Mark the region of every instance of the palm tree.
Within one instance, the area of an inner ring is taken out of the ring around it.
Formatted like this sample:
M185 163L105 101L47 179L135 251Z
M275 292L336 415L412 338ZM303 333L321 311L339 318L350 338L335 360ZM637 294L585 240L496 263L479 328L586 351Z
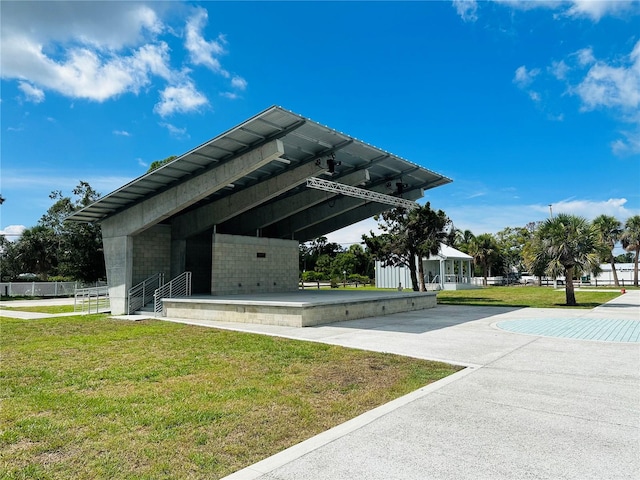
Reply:
M474 258L474 262L481 265L483 269L483 285L486 286L489 267L494 260L498 250L497 244L493 236L488 233L484 233L472 238L469 244L469 249L468 254Z
M619 287L619 282L616 269L615 268L615 259L613 252L615 245L620 239L622 232L621 222L616 219L615 217L603 214L597 217L593 220L593 224L599 237L600 241L607 252L608 259L611 265L615 286Z
M634 252L634 286L638 287L638 262L640 254L640 215L636 215L627 219L625 223L625 228L621 236L622 246L629 252Z
M599 266L598 245L598 237L595 229L587 220L582 217L566 214L558 214L557 216L546 220L537 231L536 246L536 253L539 258L544 258L547 263L546 272L552 276L557 274L559 270L564 270L565 278L565 284L566 304L570 306L577 305L575 298L573 279L574 275L581 271L591 271Z

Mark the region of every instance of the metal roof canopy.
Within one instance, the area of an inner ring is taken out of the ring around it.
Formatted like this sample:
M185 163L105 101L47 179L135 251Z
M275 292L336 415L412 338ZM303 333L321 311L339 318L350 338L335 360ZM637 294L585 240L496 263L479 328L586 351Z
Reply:
M326 175L331 180L388 195L407 198L411 200L422 197L422 191L449 183L451 179L349 136L277 106L273 106L155 170L145 174L68 217L67 221L84 222L99 222L180 184L219 167L227 162L276 139L280 140L284 147L284 155L246 174L231 184L218 188L209 196L167 219L162 219L162 223L168 223L182 215L257 186L284 173L312 164L334 172ZM320 192L316 190L311 194L305 183L296 182L284 191L253 204L250 210L240 210L234 218L225 218L217 230L233 234L256 235L256 229L273 237L290 238L307 241L389 209L388 205L373 202L369 199L345 199L341 193ZM296 201L300 202L301 208L288 210L282 207L292 205ZM357 172L361 172L363 181L352 180Z

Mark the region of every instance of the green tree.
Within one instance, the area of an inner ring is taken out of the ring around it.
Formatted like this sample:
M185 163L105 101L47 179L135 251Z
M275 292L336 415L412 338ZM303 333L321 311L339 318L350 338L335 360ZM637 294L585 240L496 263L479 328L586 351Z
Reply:
M10 281L18 276L22 271L22 270L17 258L16 246L17 242L9 241L4 235L0 235L0 281Z
M353 244L348 248L348 252L354 255L356 259L356 264L354 274L357 274L363 277L372 278L374 277L374 261L371 256L369 251L364 249L362 245L358 244Z
M42 280L46 281L48 277L57 266L57 257L55 253L59 247L58 239L52 229L43 225L39 225L25 230L20 238L17 242L15 250L15 259L23 273L36 273Z
M473 240L475 236L469 229L462 231L459 237L457 237L455 248L463 252L468 254L470 245Z
M418 291L419 287L416 269L416 257L417 251L408 244L406 232L406 227L407 219L406 210L401 208L396 208L385 212L373 218L379 222L379 227L383 233L378 235L371 231L369 236L363 234L362 239L374 259L380 261L384 267L391 266L404 266L408 268L412 283L412 287L414 291Z
M507 227L500 231L495 236L499 252L508 273L515 271L519 273L525 270L524 264L523 253L524 248L531 238L531 231L525 227Z
M603 253L604 259L610 263L614 280L615 286L619 286L619 282L615 265L615 258L613 254L613 250L616 244L620 240L622 233L622 227L621 222L612 216L606 215L603 214L595 218L593 222L599 240L603 248Z
M550 259L540 251L534 239L531 239L523 248L523 262L528 272L532 275L538 278L538 286L542 286L542 277L546 275L547 269ZM562 272L558 272L554 276L555 279Z
M615 259L616 263L633 263L634 259L634 256L632 252L625 252L625 253L615 256Z
M358 260L356 256L351 252L342 252L337 255L333 260L331 267L331 271L332 277L344 278L344 271L348 275L357 273Z
M314 269L317 272L321 273L324 278L330 278L332 275L332 268L333 258L327 254L323 254L318 257Z
M105 268L100 227L97 225L85 223L65 222L65 218L75 211L90 204L98 198L99 194L86 182L81 181L73 191L74 198L63 196L59 190L49 194L54 203L41 218L36 226L25 231L8 252L12 257L3 259L22 272L33 272L46 280L49 276L57 275L85 281L94 281L105 277Z
M413 291L424 290L424 275L421 257L437 253L440 247L440 243L446 239L450 222L442 210L432 211L429 202L423 206L409 211L402 208L396 208L385 212L375 217L383 234L377 235L370 231L370 236L363 235L362 239L374 258L382 262L383 266L406 266L409 270ZM418 270L420 274L420 280L418 280Z
M481 266L483 275L483 285L486 286L489 269L496 260L498 255L499 248L495 239L490 233L485 233L477 236L470 242L468 254L472 256L476 264Z
M162 160L158 160L154 161L151 163L147 172L148 173L155 170L168 163L176 159L177 157L178 156L172 155Z
M58 266L56 271L59 275L87 282L93 282L105 277L106 273L102 243L101 229L99 225L90 223L68 222L64 219L74 212L91 204L99 198L100 194L96 191L87 182L81 181L72 191L74 197L65 197L59 192L53 192L50 196L55 202L41 219L39 224L44 225L54 230L58 239L59 249L57 253Z
M320 272L312 271L307 271L303 272L302 277L303 282L316 282L317 284L317 288L320 288L320 282L325 279L325 275Z
M315 270L318 259L323 255L327 255L332 258L344 250L338 243L328 242L328 238L324 237L319 237L312 241L300 245L299 250L299 267L301 272ZM325 264L322 268L326 268Z
M445 213L441 210L435 211L430 208L430 204L428 201L423 207L415 209L409 212L407 228L410 243L414 244L418 257L418 268L419 290L426 291L423 258L433 256L438 254L441 248L441 244L445 242L450 232L447 228L451 223Z
M584 218L577 216L559 213L556 217L548 219L537 229L534 247L541 262L546 262L546 274L556 276L559 271L564 270L566 305L575 306L576 304L573 277L581 272L592 271L599 266L599 249L598 238L595 228Z
M636 215L627 219L623 232L621 236L621 241L623 248L629 252L634 252L634 286L638 287L638 268L640 252L640 215Z

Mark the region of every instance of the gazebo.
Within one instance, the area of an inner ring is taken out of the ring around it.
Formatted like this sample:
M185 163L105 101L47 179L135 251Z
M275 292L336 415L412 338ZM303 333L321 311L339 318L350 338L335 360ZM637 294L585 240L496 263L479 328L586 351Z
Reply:
M467 254L447 245L441 243L439 254L422 259L425 275L425 284L428 290L460 290L477 288L471 282L473 258ZM376 261L376 286L380 288L411 288L411 283L409 270L406 266L388 267L383 267L381 262Z

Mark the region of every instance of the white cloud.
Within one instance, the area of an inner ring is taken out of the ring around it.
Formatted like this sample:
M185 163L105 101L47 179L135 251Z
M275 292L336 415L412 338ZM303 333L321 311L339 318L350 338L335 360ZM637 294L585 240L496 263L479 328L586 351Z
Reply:
M609 15L614 16L620 16L629 12L638 11L638 0L572 0L569 8L565 11L565 15L573 17L586 17L596 22L605 16Z
M46 91L53 91L70 98L102 102L127 94L139 94L140 90L155 88L154 81L159 78L167 82L161 93L161 100L154 110L161 116L189 112L208 104L206 97L196 89L188 68L176 70L171 67L171 51L165 41L160 40L160 35L174 34L162 21L161 14L166 10L184 11L169 2L156 2L148 5L130 2L40 2L37 9L32 2L5 2L2 15L0 70L3 79L15 79L19 81L19 87L29 101L40 102L44 100ZM208 19L206 10L198 7L186 22L185 45L192 63L205 66L231 81L232 87L237 90L245 90L248 82L238 75L233 76L221 67L218 57L225 54L226 38L221 34L213 41L206 41L202 33Z
M24 81L20 81L18 87L24 94L26 99L34 103L40 103L45 100L45 95L44 91L36 87L29 83Z
M620 156L624 156L638 154L640 153L640 121L638 120L636 128L630 131L624 131L620 132L623 138L617 139L611 143L611 148L614 154Z
M326 235L329 242L340 244L348 248L349 244L362 243L362 234L370 235L371 230L377 235L383 233L378 228L378 224L372 217Z
M128 132L123 130L115 130L112 132L114 135L121 136L129 137L132 135Z
M470 229L474 234L487 233L495 233L507 227L522 227L531 222L543 221L549 217L550 213L549 204L508 204L504 205L472 204L471 205L448 207L443 208L456 227L463 230ZM627 201L624 197L605 200L582 200L574 199L557 201L550 204L553 215L564 213L582 216L590 220L602 214L611 215L623 221L629 217L640 213L625 207Z
M589 48L584 48L576 52L575 55L578 59L579 64L582 66L586 66L591 64L595 62L595 58L591 47L587 47Z
M593 54L592 49L585 49L577 52L578 61L581 66L591 66L583 78L575 85L569 85L569 92L578 96L582 103L581 111L590 111L598 109L605 110L611 113L624 123L632 125L630 129L623 129L620 133L622 137L611 143L612 152L618 155L631 155L640 153L640 97L640 41L638 41L629 55L612 61L598 60Z
M128 92L137 93L143 87L150 83L150 74L158 75L164 78L172 77L169 67L168 46L163 42L153 45L144 45L128 55L104 54L86 47L67 49L65 59L57 60L46 55L43 45L24 35L18 35L3 39L2 72L3 78L27 78L30 82L72 98L82 98L101 102L118 95Z
M517 86L523 89L531 85L536 76L540 75L540 69L536 68L529 70L527 70L526 66L522 65L516 69L514 76L513 81Z
M220 92L220 96L231 100L235 100L242 97L236 92L238 91L244 91L247 86L247 81L241 77L237 76L234 76L231 82L231 86L237 91L235 92L230 91Z
M3 2L2 37L3 41L19 33L26 34L38 44L52 43L69 45L78 44L90 45L95 48L113 51L143 42L146 38L161 33L165 27L156 12L164 6L155 4L151 7L138 2L39 2L36 9L33 2Z
M589 200L582 200L572 199L562 200L558 202L552 203L552 210L553 214L563 213L582 216L589 220L593 220L597 216L604 214L613 216L622 221L637 213L626 208L627 198L613 198L606 200L599 201ZM545 211L542 205L537 207L541 211ZM547 205L546 212L550 211Z
M139 166L146 168L148 167L148 163L143 161L142 158L136 158L136 160Z
M23 225L7 225L4 229L0 230L0 235L5 236L7 240L12 241L16 241L22 234L27 228Z
M208 20L208 15L206 10L202 8L197 8L195 12L188 20L186 26L186 30L185 47L190 54L191 62L196 65L204 65L213 71L227 77L231 76L228 72L222 68L220 62L217 58L225 53L224 46L226 42L225 36L221 35L215 40L208 41L204 39L202 32Z
M611 64L593 59L593 64L580 84L575 88L575 92L582 100L584 109L591 110L598 107L615 108L626 110L637 110L640 105L640 41L638 41L629 56L616 64Z
M619 56L614 59L598 59L591 48L583 48L558 61L552 61L550 66L543 71L537 68L528 69L524 65L517 68L512 82L528 94L532 101L544 109L548 109L539 91L531 89L532 83L544 82L552 77L564 83L566 88L564 93L578 97L581 103L580 110L586 112L597 110L605 111L624 124L630 125L630 128L622 128L620 132L621 137L611 143L611 150L618 155L640 154L640 41L638 41L628 55ZM550 120L564 120L563 113L546 114Z
M566 62L562 60L560 61L554 61L549 69L549 70L554 77L559 80L565 80L570 69Z
M239 90L245 90L247 86L247 81L241 77L239 76L234 76L232 79L231 83L232 87L233 87Z
M189 138L186 128L180 128L173 125L169 123L163 122L164 123L159 123L159 125L167 129L171 135L177 138Z
M550 0L495 0L496 3L515 9L524 11L536 9L546 9L560 12L555 14L556 18L566 17L581 18L587 18L595 22L606 16L611 16L620 17L624 15L632 15L640 12L640 2L637 0L572 0L568 1Z
M453 0L453 5L456 10L457 14L466 22L473 22L478 19L477 12L478 6L476 0Z
M172 86L165 88L161 93L161 101L154 106L154 111L163 117L169 116L175 113L186 113L198 110L209 103L207 99L202 93L198 92L191 81L179 86Z

